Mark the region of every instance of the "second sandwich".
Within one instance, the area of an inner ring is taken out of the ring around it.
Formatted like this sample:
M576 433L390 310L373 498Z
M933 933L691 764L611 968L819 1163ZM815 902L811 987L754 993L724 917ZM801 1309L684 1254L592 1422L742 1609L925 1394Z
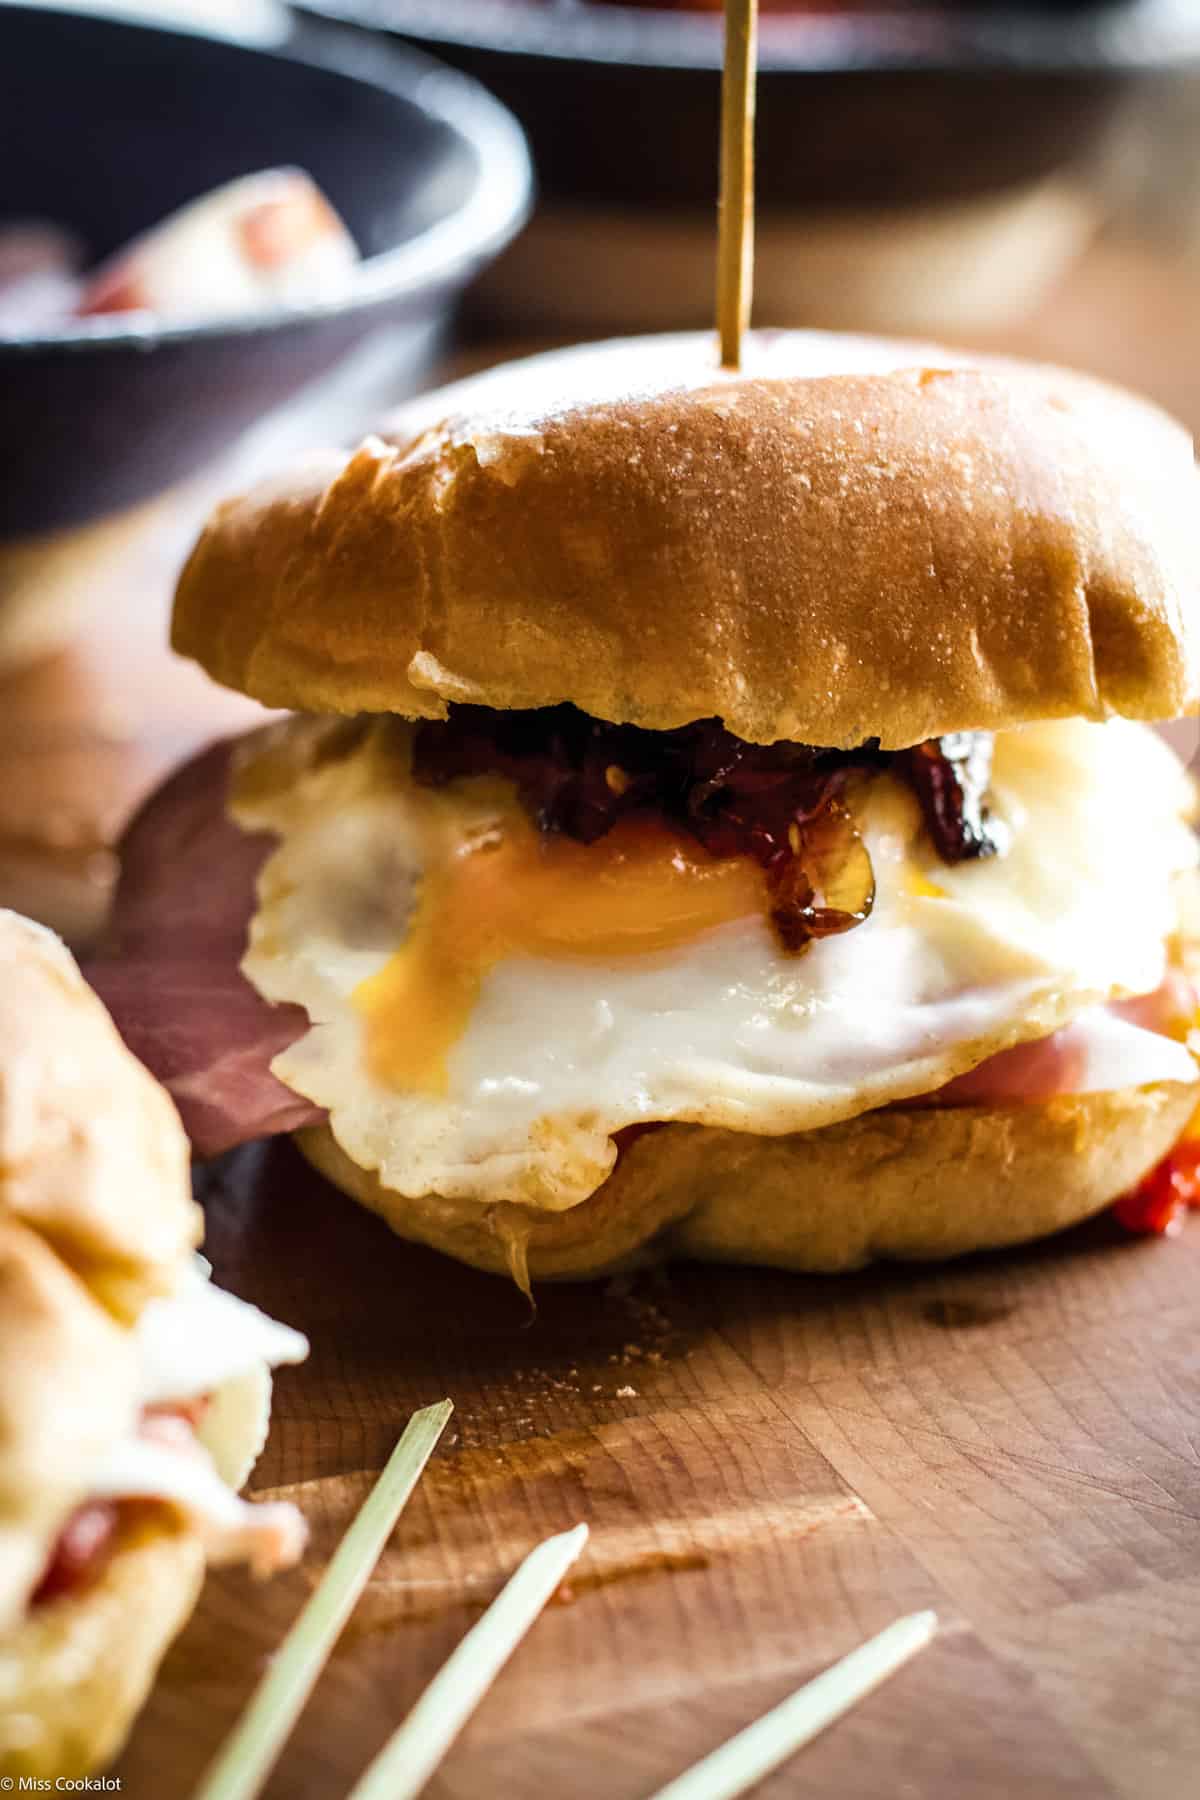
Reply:
M169 1097L125 1049L104 1009L54 935L12 913L0 912L0 1775L18 1777L75 1777L108 1761L124 1741L169 1642L191 1614L208 1563L243 1561L263 1575L296 1561L305 1544L304 1520L289 1503L248 1504L237 1495L266 1438L272 1365L298 1362L308 1353L303 1336L211 1285L195 1252L202 1220L190 1194L188 1145Z

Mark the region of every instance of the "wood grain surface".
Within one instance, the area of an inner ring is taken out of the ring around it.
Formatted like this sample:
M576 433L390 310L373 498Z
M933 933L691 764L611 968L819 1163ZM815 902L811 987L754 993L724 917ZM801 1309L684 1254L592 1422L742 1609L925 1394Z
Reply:
M776 1796L1126 1796L1131 1800L1193 1795L1200 1742L1193 1667L1200 1639L1200 1480L1195 1301L1200 1229L1173 1243L1130 1242L1105 1221L1048 1247L936 1269L889 1269L835 1281L689 1267L626 1282L542 1289L535 1320L514 1288L395 1241L381 1223L330 1192L286 1144L234 1156L204 1183L218 1278L310 1333L312 1363L278 1380L274 1434L254 1485L298 1499L315 1525L316 1547L301 1572L257 1591L243 1576L214 1575L197 1618L174 1650L121 1771L135 1796L187 1792L414 1407L451 1394L458 1412L269 1790L277 1799L339 1795L531 1544L585 1517L593 1534L565 1598L537 1626L429 1790L441 1800L575 1795L635 1800L897 1614L931 1604L943 1620L935 1646L762 1790Z
M1049 1796L1185 1800L1200 1789L1200 1404L1197 1332L1200 1220L1174 1242L1130 1241L1105 1219L1046 1246L931 1269L888 1268L834 1281L687 1266L622 1282L542 1289L535 1318L514 1288L398 1242L381 1223L331 1192L283 1142L238 1153L199 1174L217 1278L310 1333L312 1361L277 1380L274 1432L252 1487L297 1497L313 1522L314 1546L301 1569L261 1588L236 1572L213 1575L117 1770L130 1800L171 1800L189 1793L414 1408L450 1394L457 1414L269 1787L274 1800L322 1800L342 1794L465 1629L538 1537L586 1518L593 1535L567 1589L539 1623L429 1787L436 1800L636 1800L898 1613L933 1605L943 1629L931 1648L761 1789L765 1796L980 1800ZM118 561L96 572L107 601L76 651L0 689L0 902L22 905L85 939L102 917L119 821L164 766L209 734L239 728L255 711L169 659L161 646L170 570L192 525L185 496L157 508ZM1133 379L1200 423L1200 349L1192 343L1199 294L1137 252L1096 252L1019 345Z

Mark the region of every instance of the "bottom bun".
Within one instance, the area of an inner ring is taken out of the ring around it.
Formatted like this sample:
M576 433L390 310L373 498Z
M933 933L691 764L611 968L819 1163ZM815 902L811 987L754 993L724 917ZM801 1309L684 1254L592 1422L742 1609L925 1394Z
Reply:
M119 1751L151 1687L165 1650L191 1614L204 1577L204 1551L198 1536L164 1514L161 1520L141 1525L120 1544L99 1580L78 1595L67 1595L35 1606L20 1624L0 1638L0 1776L45 1778L81 1776L108 1762Z
M875 1259L939 1259L1032 1240L1061 1230L1099 1211L1136 1184L1177 1141L1198 1101L1193 1084L1171 1083L1002 1107L900 1107L876 1111L818 1131L768 1138L695 1125L664 1125L631 1140L609 1178L588 1200L566 1211L551 1213L508 1203L489 1206L434 1196L411 1199L387 1189L348 1157L325 1126L296 1134L301 1151L333 1184L381 1215L401 1236L436 1248L480 1269L511 1274L524 1288L534 1279L581 1279L653 1261L690 1257L825 1272L849 1271Z

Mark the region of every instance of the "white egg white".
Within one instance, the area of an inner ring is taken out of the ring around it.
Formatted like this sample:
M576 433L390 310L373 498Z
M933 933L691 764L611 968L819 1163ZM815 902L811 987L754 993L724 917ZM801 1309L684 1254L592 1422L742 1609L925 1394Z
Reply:
M263 869L244 971L265 998L304 1005L313 1028L272 1064L281 1080L329 1110L333 1132L350 1157L398 1192L568 1208L596 1189L616 1159L611 1134L636 1122L684 1120L768 1135L811 1130L938 1087L1003 1048L1050 1033L1098 1001L1154 991L1164 977L1167 941L1177 924L1176 876L1196 863L1191 785L1173 753L1144 726L1049 722L997 735L992 795L1012 837L1005 856L947 867L936 857L910 790L886 773L867 785L857 813L878 882L873 914L863 925L789 956L761 915L722 925L672 951L604 959L512 955L491 968L449 1061L446 1092L399 1091L378 1081L366 1063L363 1018L350 997L402 945L421 863L400 723L382 720L351 740L341 725L295 720L244 774L232 811L241 824L280 839Z

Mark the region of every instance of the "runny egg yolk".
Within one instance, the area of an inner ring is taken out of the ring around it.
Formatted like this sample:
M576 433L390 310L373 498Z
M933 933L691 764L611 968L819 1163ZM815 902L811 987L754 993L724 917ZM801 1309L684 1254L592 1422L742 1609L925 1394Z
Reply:
M594 844L543 834L524 813L510 785L473 779L420 796L422 871L407 939L379 972L358 985L353 999L365 1022L367 1059L376 1078L397 1088L445 1094L448 1084L447 1055L464 1031L488 969L512 955L604 960L666 951L722 924L766 909L766 883L761 868L747 857L716 858L654 817L627 817Z

